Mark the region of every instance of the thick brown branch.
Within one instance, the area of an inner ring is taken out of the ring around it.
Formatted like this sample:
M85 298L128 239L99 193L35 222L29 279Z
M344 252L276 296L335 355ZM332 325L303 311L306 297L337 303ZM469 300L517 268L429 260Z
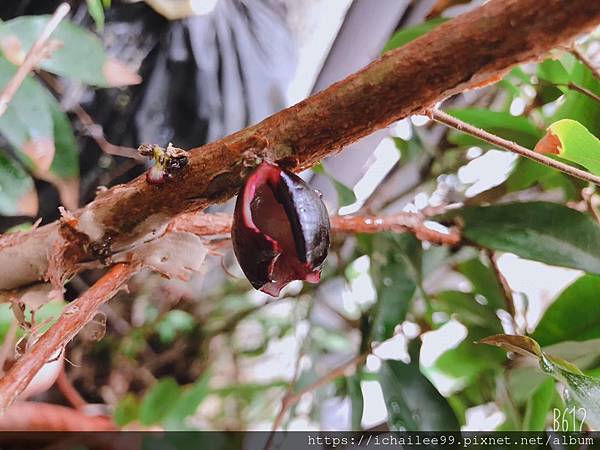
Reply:
M353 141L406 116L426 111L448 96L484 85L487 81L497 79L514 65L542 57L552 48L569 43L578 35L600 23L600 2L585 0L546 0L541 8L539 0L491 0L479 8L445 23L426 35L396 50L389 52L359 72L298 104L268 118L256 125L193 151L188 165L175 179L161 187L147 185L144 176L105 192L85 208L74 213L79 220L78 229L96 241L107 235L111 237L114 249L119 249L182 212L202 209L209 204L226 200L236 193L251 167L261 159L269 159L297 171L307 168ZM11 289L43 277L49 267L46 251L57 238L59 229L55 223L24 237L18 250L0 242L0 267L10 266L12 274L0 275L0 289Z
M123 264L116 264L88 290L79 298L66 307L56 323L49 328L32 346L30 350L19 358L0 381L0 414L4 413L29 383L43 365L57 356L57 352L62 350L93 317L100 305L112 298L135 273L137 268Z

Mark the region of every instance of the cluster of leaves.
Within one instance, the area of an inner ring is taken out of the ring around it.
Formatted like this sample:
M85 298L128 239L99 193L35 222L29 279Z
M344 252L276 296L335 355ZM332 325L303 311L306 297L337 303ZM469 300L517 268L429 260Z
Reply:
M600 379L595 377L600 360L596 349L600 318L595 314L600 270L600 227L593 204L585 206L585 213L558 203L539 201L513 201L558 192L563 201L586 203L582 184L554 170L521 158L503 182L493 190L463 201L471 205L437 218L440 222L459 224L466 244L457 252L451 253L434 248L422 248L412 237L387 235L362 237L366 254L370 256L372 277L377 289L377 302L370 315L372 339L379 341L391 338L397 326L407 320L415 322L427 330L438 330L457 320L466 328L465 337L458 345L444 352L428 367L420 366L417 340L409 345L411 363L389 360L384 362L379 379L388 408L388 423L391 429L424 430L456 429L466 421L466 411L472 407L493 402L506 417L499 429L540 431L549 427L552 407L564 412L574 406L587 414L559 423L559 430L580 430L581 420L594 429L598 429L598 390ZM589 68L567 52L536 65L514 69L493 92L499 100L494 108L463 108L450 110L451 115L495 134L582 167L594 174L600 174L599 104L600 83ZM582 271L583 275L558 295L535 328L527 330L533 338L507 335L516 333L501 318L513 313L516 293L508 291L492 259L496 252L509 252L522 258ZM455 154L464 155L469 148L490 149L492 145L457 132L450 132L445 156L437 157L437 173L445 174L464 165L466 161ZM440 267L456 272L469 281L470 290L435 290L422 288L440 273ZM436 20L399 32L389 43L385 50L404 44L441 22ZM538 359L540 367L508 363L504 354L484 343L500 346L509 351ZM444 398L434 386L439 375L454 380L453 389ZM514 101L526 97L525 92L531 93L522 114L510 113ZM502 204L482 206L478 203L502 199ZM409 148L410 140L398 145L400 152ZM564 388L561 400L555 380Z
M64 205L70 208L77 208L79 183L79 153L70 120L54 96L38 78L28 75L9 104L7 111L0 118L0 134L11 147L0 151L0 214L9 216L14 215L36 216L38 203L32 176L48 181L56 185ZM96 87L111 87L130 83L135 78L125 67L108 56L100 40L91 32L68 21L63 21L53 33L50 47L55 48L50 57L43 60L38 67L43 71ZM12 77L48 21L49 16L23 16L0 24L0 85L5 86Z

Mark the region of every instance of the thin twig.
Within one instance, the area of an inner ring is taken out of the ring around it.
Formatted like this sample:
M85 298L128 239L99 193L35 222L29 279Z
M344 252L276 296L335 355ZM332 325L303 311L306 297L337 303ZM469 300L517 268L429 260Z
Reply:
M85 129L85 131L96 143L104 153L115 156L120 156L129 158L133 160L138 164L146 161L146 158L140 155L136 148L121 146L113 144L106 139L103 127L96 122L90 115L80 104L77 104L70 109L77 117ZM64 95L64 88L60 82L51 74L42 72L38 74L40 77L56 95Z
M145 162L146 158L140 155L137 150L131 147L121 146L110 143L106 138L104 132L103 127L95 122L85 109L80 105L76 105L71 109L76 115L85 128L90 137L94 140L104 153L111 155L124 157L132 159L139 163Z
M281 409L275 420L274 425L266 444L263 450L269 450L272 445L275 433L277 430L287 411L293 406L306 394L320 388L339 377L344 375L347 370L358 365L362 364L377 346L373 345L369 350L364 352L335 368L314 382L295 393L290 395L286 395L283 399Z
M600 96L588 89L573 82L563 83L554 83L546 80L540 79L540 84L546 84L550 86L559 87L564 87L584 95L599 103L600 103Z
M510 287L505 277L501 271L497 263L494 252L486 248L486 254L490 262L491 267L498 280L500 284L507 312L510 314L513 327L515 332L517 332L516 311L512 289Z
M500 148L530 159L579 179L599 185L600 185L600 177L590 173L535 152L524 147L514 142L507 140L464 122L438 109L431 109L426 113L432 120L492 144Z
M75 388L69 379L66 373L65 369L63 365L57 378L56 383L59 390L67 401L76 409L81 409L88 405L88 404L79 393Z
M295 360L294 369L292 377L284 395L282 398L281 403L280 410L273 423L270 435L264 448L266 450L268 450L272 445L275 433L280 427L287 411L291 407L288 404L288 399L293 396L293 391L298 379L300 375L301 361L305 353L304 348L307 343L310 332L310 328L298 349L298 353ZM305 313L305 319L310 316L314 302L311 302Z
M372 234L386 231L399 233L404 232L409 232L415 235L418 239L437 244L456 245L460 242L461 237L458 229L454 228L442 231L429 228L426 223L428 219L427 214L419 213L401 212L387 216L367 215L343 216L334 216L330 218L332 231L340 233L361 233ZM186 213L178 216L171 222L171 226L178 231L185 231L202 236L213 236L226 235L230 233L232 219L230 215L224 214L208 214Z
M49 328L26 353L19 358L0 381L0 415L4 413L7 409L27 386L44 364L50 360L70 342L75 336L94 316L100 305L112 298L137 271L137 267L124 264L116 264L88 290L80 297L65 308L56 323Z
M600 81L600 68L593 63L584 52L580 50L577 46L573 45L569 50L571 54L572 54L580 61L591 70L595 77Z
M2 116L6 111L10 102L29 72L43 59L47 57L51 49L48 42L51 35L71 9L69 3L62 3L57 9L42 31L38 38L26 55L14 76L9 80L0 96L0 116Z

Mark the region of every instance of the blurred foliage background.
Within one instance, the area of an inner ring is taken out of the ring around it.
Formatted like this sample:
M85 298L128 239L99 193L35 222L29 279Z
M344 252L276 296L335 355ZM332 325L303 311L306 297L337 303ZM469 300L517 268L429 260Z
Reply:
M435 246L407 234L335 235L320 285L293 284L275 301L250 288L227 247L207 260L204 272L187 283L144 272L131 281L128 293L119 293L66 349L63 371L85 402L85 414L109 415L118 427L217 430L270 430L285 395L296 394L324 376L327 382L309 392L287 410L282 426L287 429L540 430L557 427L566 431L600 427L600 307L600 228L595 187L416 116L386 129L360 164L334 157L303 176L324 192L331 214L358 211L384 215L400 211L439 211L431 226L461 224L464 241L455 248ZM297 2L218 0L205 15L156 2L87 1L72 1L73 13L53 34L64 45L23 83L0 124L0 225L3 232L27 229L39 218L44 223L57 219L60 204L71 210L92 200L97 188L127 181L146 170L145 162L136 160L134 147L143 142L191 148L223 136L274 113L289 103L288 89L303 54ZM454 116L533 150L550 125L569 118L557 132L565 150L562 158L597 174L596 156L581 155L581 138L593 151L600 129L600 82L591 69L569 51L558 49L544 61L515 68L500 83L453 97L443 107ZM0 4L0 85L6 84L58 1L25 1ZM479 1L418 1L399 3L394 33L384 37L379 53L402 46ZM19 328L9 304L0 304L0 337L5 344L44 330L66 305L97 280L99 273L89 271L70 280L64 300L27 304ZM341 30L321 53L343 50L342 32L361 10L360 1L340 2ZM34 400L68 405L62 388L55 386L34 396ZM592 59L600 50L596 33L577 42L578 49ZM529 335L536 340L497 338L494 342L512 353L478 342L489 335ZM336 59L321 57L308 62L322 72L335 69ZM348 371L327 378L333 368L362 354ZM328 6L317 0L304 4L321 14ZM230 203L210 210L231 211ZM376 33L364 24L361 33Z

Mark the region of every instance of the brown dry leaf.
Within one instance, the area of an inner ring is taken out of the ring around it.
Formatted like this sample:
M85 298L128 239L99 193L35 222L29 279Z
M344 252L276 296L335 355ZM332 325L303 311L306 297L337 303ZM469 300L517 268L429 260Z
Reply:
M4 56L8 61L17 66L20 66L23 62L25 58L26 54L22 47L21 42L17 36L13 35L10 35L5 37L0 40L0 50L2 50Z
M86 324L82 330L80 331L79 336L82 340L89 342L97 342L102 340L106 333L106 329L107 319L106 314L102 312L97 312L92 320Z
M103 74L110 86L115 87L140 84L142 79L137 73L133 71L124 64L112 58L108 58L104 64L103 69Z
M493 336L487 337L477 342L500 347L508 351L514 352L523 356L527 356L537 358L541 357L542 353L539 344L534 340L526 336L497 334Z
M37 171L44 172L48 171L54 158L55 150L55 145L52 138L40 138L36 139L32 139L24 143L21 150L32 160Z
M536 153L559 155L562 150L562 145L560 139L549 129L544 136L536 145L534 151L538 152Z

